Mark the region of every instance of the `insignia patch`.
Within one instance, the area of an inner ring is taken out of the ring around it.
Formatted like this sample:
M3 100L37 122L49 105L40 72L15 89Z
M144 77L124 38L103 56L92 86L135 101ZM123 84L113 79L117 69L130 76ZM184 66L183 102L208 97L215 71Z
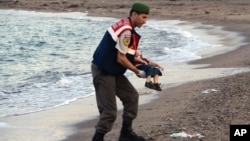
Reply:
M130 37L132 36L129 35L125 35L123 39L123 42L125 46L128 46L130 43Z

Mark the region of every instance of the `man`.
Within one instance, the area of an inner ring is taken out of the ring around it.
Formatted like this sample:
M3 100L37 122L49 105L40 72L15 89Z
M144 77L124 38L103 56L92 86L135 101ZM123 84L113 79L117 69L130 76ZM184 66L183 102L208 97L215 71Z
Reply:
M140 37L133 28L137 27L140 28L144 24L145 24L148 17L149 11L149 7L142 3L134 3L130 11L129 17L120 20L109 27L100 43L94 53L93 58L91 69L92 69L93 83L95 88L97 105L100 114L100 118L96 126L95 125L96 130L94 135L92 141L104 141L104 135L110 131L111 131L113 125L116 118L117 113L116 96L122 101L123 107L123 119L122 126L119 138L119 141L144 141L145 139L141 136L135 134L132 129L132 124L133 120L137 117L139 96L138 93L134 87L124 75L127 69L131 70L137 75L141 76L144 75L144 72L137 69L132 63L134 61L135 53Z

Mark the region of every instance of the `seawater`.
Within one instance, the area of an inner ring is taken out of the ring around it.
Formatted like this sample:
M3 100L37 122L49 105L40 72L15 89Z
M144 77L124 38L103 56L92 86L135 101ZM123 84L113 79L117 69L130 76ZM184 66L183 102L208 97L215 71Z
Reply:
M119 19L100 17L92 17L86 16L86 13L75 12L71 13L47 13L27 11L4 10L0 10L0 90L0 117L16 115L49 109L63 105L80 98L87 97L94 94L94 89L92 83L92 77L90 71L90 67L92 56L104 33L109 26ZM165 23L150 20L141 28L136 30L142 37L138 48L143 51L144 56L160 63L178 62L192 60L200 58L196 53L204 49L216 46L198 40L197 36L190 33L169 26ZM128 71L126 74L128 77L133 74Z

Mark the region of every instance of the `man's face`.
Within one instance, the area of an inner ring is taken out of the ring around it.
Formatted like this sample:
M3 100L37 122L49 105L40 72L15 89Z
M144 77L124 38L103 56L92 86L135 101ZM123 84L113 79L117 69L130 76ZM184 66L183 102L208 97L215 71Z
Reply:
M144 24L146 23L148 16L148 14L140 14L134 13L134 26L139 28Z

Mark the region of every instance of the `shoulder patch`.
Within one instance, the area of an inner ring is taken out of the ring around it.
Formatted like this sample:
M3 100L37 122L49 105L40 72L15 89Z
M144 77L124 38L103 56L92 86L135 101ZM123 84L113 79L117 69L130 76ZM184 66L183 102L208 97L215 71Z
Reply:
M130 44L131 39L131 35L125 35L123 39L123 43L126 47L127 46Z

